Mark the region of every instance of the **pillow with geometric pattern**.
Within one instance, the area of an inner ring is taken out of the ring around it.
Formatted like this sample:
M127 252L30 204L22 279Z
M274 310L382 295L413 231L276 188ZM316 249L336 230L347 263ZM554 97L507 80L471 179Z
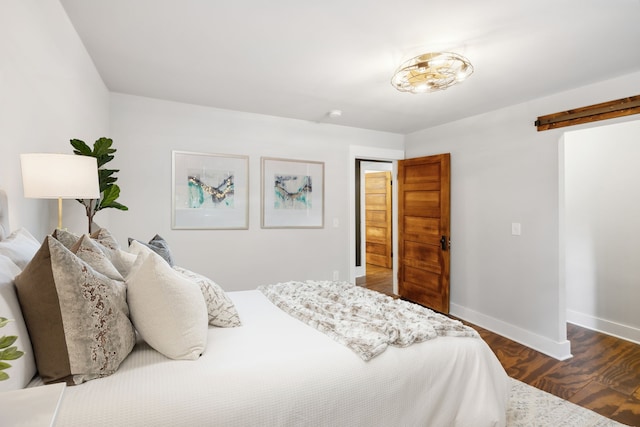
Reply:
M233 303L220 286L216 283L207 277L180 267L174 265L174 269L186 278L198 284L204 297L207 307L209 324L213 326L224 327L234 327L241 326L239 315Z

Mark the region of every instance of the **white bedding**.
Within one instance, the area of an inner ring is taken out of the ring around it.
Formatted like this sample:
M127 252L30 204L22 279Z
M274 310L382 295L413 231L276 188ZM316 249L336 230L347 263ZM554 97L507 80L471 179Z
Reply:
M289 316L271 303L258 291L228 292L239 311L243 326L236 328L209 328L208 347L197 361L178 361L169 359L140 342L114 375L65 389L56 427L117 426L364 426L463 426L476 427L504 425L509 384L507 375L485 342L477 338L441 337L405 348L390 348L367 363L350 350L314 329Z

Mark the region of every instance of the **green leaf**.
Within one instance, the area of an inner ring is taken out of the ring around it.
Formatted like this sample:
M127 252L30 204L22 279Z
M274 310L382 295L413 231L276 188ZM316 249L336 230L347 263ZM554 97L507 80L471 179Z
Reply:
M15 347L10 347L0 352L0 360L14 360L19 358L25 353L16 349L18 348L14 346Z
M3 381L9 379L9 375L6 373L2 371L0 371L0 381Z
M101 202L101 205L106 206L110 205L112 203L118 198L120 193L120 189L118 185L112 184L105 189L103 193L103 198Z
M117 180L117 178L115 177L109 176L114 172L118 172L116 171L106 171L106 173L102 173L102 170L99 170L99 179L100 189L101 193L102 193L114 184Z
M98 166L99 168L110 161L114 159L114 157L112 154L117 150L110 148L113 142L110 138L102 137L95 141L94 146L93 155L97 158Z
M109 162L114 159L114 156L108 155L98 156L97 159L98 167L102 167L105 164Z
M7 369L11 367L12 365L8 363L0 361L0 370Z
M102 168L104 169L99 169L99 177L101 178L105 178L109 177L114 174L118 172L119 172L119 170L111 169L106 169Z
M94 155L101 156L115 152L115 150L110 148L113 142L111 138L102 137L95 141L94 146Z
M3 336L1 337L0 338L0 349L6 348L13 344L17 339L17 336Z
M10 322L13 320L5 318L4 317L0 317L0 328L5 326Z
M114 208L125 211L128 211L128 207L119 203L114 201L108 207L110 208Z
M83 141L78 139L71 139L70 141L71 145L75 148L74 153L76 154L88 156L92 156L92 151L90 147Z
M120 171L118 170L106 169L99 169L98 173L99 175L99 180L102 181L115 181L118 179L114 176L111 176L118 172Z

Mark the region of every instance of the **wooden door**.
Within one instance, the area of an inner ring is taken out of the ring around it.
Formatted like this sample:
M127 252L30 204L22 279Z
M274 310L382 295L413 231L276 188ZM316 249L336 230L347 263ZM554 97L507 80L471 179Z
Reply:
M392 268L392 234L391 193L391 172L387 171L385 172L365 173L365 216L366 232L365 236L366 244L366 263L386 268Z
M398 287L400 296L443 313L449 313L449 273L450 201L450 153L432 156L398 161L398 182Z

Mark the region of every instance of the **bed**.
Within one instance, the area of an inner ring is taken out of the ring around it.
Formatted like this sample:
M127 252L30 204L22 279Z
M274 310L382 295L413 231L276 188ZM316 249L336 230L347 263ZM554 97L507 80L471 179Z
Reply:
M236 311L242 324L231 327L205 326L206 345L194 359L175 360L166 356L143 338L136 321L135 342L132 349L109 374L94 379L89 378L66 388L58 413L56 427L93 426L448 426L504 426L509 385L508 378L495 356L484 341L477 337L443 336L414 343L403 348L390 346L367 360L329 334L289 314L272 302L265 291L256 289L250 291L226 292L225 296ZM0 334L14 333L20 337L16 343L26 353L30 352L32 330L21 325L25 301L17 299L13 277L19 277L33 262L23 258L19 273L4 260L0 273L2 297L0 309L13 310L12 329L1 329ZM11 379L13 388L41 386L45 381L34 367L20 368L16 365ZM5 222L0 247L13 236ZM19 360L28 364L39 358L27 354ZM31 242L31 252L41 242ZM135 318L132 304L131 317Z

